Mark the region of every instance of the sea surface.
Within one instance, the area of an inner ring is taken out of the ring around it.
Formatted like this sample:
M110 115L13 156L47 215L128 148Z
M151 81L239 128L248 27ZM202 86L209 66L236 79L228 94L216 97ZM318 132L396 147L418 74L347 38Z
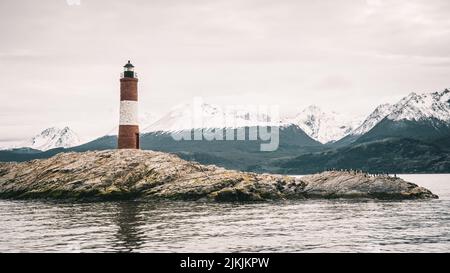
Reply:
M122 202L72 203L41 201L22 201L0 200L0 252L184 252L450 252L450 174L422 174L418 175L399 175L404 179L428 188L441 198L436 200L394 201L352 200L307 200L224 204L189 202Z

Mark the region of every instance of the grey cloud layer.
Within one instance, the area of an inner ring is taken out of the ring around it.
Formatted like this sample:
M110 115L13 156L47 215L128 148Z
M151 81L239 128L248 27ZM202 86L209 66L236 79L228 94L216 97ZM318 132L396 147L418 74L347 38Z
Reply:
M232 103L239 99L244 103L276 103L291 111L312 103L335 110L359 115L368 114L377 104L395 100L413 91L433 91L449 87L450 55L450 2L445 0L417 1L353 0L336 1L260 0L210 0L96 1L82 0L80 6L68 6L64 0L40 1L0 1L0 36L0 61L3 67L0 77L0 130L3 139L23 138L53 124L69 124L82 135L98 135L111 129L118 121L118 77L124 62L131 57L140 75L140 109L149 112L161 113L171 106L195 96L205 96L213 102Z

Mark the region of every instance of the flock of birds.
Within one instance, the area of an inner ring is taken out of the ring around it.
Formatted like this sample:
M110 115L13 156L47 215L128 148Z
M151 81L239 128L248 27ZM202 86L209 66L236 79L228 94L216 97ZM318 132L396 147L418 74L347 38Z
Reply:
M355 175L360 174L364 175L366 177L390 177L397 178L397 175L395 174L392 175L388 173L371 173L360 170L346 169L338 169L332 168L334 169L328 169L325 171L335 171L344 172Z

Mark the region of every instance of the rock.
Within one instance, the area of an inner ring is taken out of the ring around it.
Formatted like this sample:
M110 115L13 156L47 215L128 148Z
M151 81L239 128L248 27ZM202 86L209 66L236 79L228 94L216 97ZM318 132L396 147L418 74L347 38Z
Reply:
M110 150L79 153L61 153L51 158L20 163L0 163L0 198L48 198L84 200L131 199L153 199L157 198L189 200L234 201L255 201L281 199L326 198L356 198L416 199L437 198L438 197L426 189L398 178L386 177L372 177L357 173L332 171L298 178L288 176L250 173L228 170L212 165L207 166L183 160L174 155L160 152L135 150Z
M387 176L378 176L372 177L362 173L329 171L318 174L308 176L304 178L308 181L306 187L303 189L306 196L311 197L320 197L331 198L335 197L344 198L364 198L366 197L384 199L403 199L426 198L439 198L426 189L415 184L407 182L400 178L396 178Z

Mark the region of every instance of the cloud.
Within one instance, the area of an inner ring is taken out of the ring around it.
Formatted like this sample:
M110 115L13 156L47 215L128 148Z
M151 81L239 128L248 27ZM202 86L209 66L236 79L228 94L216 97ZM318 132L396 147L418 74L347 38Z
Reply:
M412 91L448 88L450 49L450 2L445 0L418 1L354 0L331 1L265 0L184 0L121 1L117 0L82 1L81 6L68 6L65 1L29 1L0 2L0 15L6 24L0 25L0 58L3 68L0 78L0 134L9 138L30 136L48 126L65 122L72 126L81 135L101 135L116 125L118 118L118 79L124 61L132 59L140 76L139 84L141 109L146 112L163 113L173 105L196 96L229 98L223 101L245 100L250 104L257 94L262 103L272 102L295 110L299 105L316 104L338 111L365 115L378 104L405 95Z

